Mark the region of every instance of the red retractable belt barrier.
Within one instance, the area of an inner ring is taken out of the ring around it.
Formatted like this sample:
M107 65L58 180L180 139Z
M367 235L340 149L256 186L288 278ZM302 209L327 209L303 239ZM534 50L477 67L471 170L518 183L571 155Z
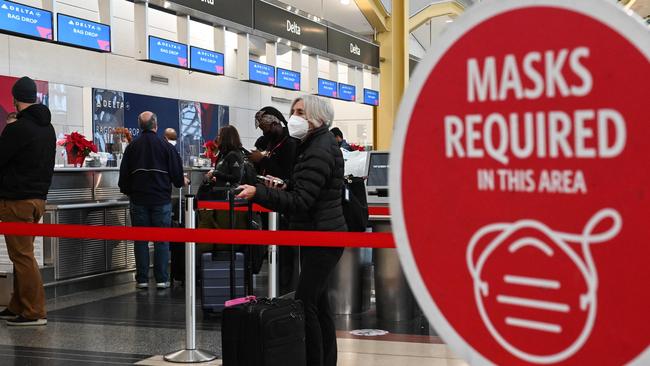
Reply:
M343 247L376 248L394 248L395 244L391 233L358 233L336 232L298 231L225 230L217 229L192 229L140 227L45 224L14 223L1 222L0 227L0 233L8 235L57 237L86 239L186 242L236 244L298 246Z
M370 206L368 207L369 215L378 216L390 216L390 208L387 206Z
M197 209L208 209L225 211L229 211L229 202L225 201L197 201ZM261 206L253 203L253 212L265 212L267 213L272 211ZM247 211L247 207L243 206L241 207L236 207L234 211Z

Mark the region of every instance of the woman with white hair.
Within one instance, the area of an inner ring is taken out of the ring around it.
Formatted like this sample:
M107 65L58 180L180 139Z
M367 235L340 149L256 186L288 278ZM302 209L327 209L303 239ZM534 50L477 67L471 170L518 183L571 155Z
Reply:
M300 141L296 161L290 181L281 187L271 185L244 186L238 198L245 198L272 210L289 216L290 230L311 231L347 231L341 204L344 170L344 162L342 154L334 137L329 131L334 115L332 104L329 100L306 94L293 102L288 126L289 134ZM327 286L330 275L342 255L343 248L306 247L301 250L302 269L295 297L303 302L305 310L307 366L335 366L337 361L337 352L335 327L327 296Z

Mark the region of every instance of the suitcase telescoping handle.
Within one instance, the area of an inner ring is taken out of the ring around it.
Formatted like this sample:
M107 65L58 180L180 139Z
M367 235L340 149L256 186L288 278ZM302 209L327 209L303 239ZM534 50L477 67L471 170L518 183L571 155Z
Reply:
M229 208L229 228L234 230L235 220L235 208L243 206L242 201L236 200L236 196L242 191L239 187L231 188L229 183L227 183ZM250 250L249 246L244 246L244 261L245 291L246 295L252 295L252 272L250 264ZM229 278L230 286L230 299L236 299L236 272L235 270L236 258L235 252L233 244L230 247L230 274ZM247 208L247 229L252 229L252 220L253 216L252 207L252 202L246 200L245 204Z

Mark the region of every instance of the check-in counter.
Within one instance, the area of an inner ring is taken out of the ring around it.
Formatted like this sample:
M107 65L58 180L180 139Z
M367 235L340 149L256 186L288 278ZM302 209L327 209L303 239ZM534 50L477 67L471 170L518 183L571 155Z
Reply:
M56 296L89 288L131 281L135 263L132 241L56 238L43 238L43 266L42 271L48 297ZM43 218L43 223L119 226L131 226L128 197L119 192L119 168L56 168L48 195L46 209ZM208 169L185 169L192 182L192 190L195 194L203 176ZM173 204L179 204L180 189L172 189ZM93 284L79 286L83 282Z
M417 304L402 269L398 254L396 249L373 249L374 279L377 315L379 319L391 321L402 321L416 318ZM391 219L390 214L380 214L378 215L371 215L369 221L373 232L392 232Z

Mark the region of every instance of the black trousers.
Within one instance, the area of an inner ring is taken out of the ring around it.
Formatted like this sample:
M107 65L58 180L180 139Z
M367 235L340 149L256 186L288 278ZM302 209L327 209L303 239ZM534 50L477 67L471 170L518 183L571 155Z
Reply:
M330 308L327 290L329 277L336 266L343 252L343 248L322 248L313 247L301 249L302 269L295 298L302 301L305 309L307 366L335 366L337 362L337 354L336 331L333 316Z

